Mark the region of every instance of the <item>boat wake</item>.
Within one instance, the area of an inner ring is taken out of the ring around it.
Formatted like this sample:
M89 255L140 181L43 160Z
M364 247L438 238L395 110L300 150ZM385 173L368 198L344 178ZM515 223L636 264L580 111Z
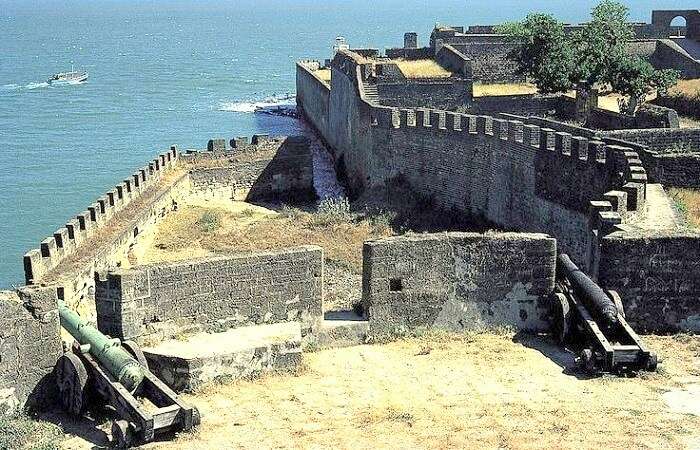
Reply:
M73 85L78 85L85 84L85 82L73 81L56 81L52 83L44 82L33 82L23 85L13 83L7 84L0 86L0 91L30 91L47 88L54 87Z
M260 101L220 102L217 110L226 112L247 113L266 114L275 115L296 116L295 94L287 93L287 94L268 97Z

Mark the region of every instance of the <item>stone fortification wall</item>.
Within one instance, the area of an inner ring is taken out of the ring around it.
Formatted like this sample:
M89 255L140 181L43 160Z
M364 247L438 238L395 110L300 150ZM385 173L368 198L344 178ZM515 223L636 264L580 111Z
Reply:
M700 188L700 129L687 129L649 129L609 131L600 134L606 138L639 144L641 149L637 150L652 182L664 184L663 186Z
M388 58L393 59L420 60L423 59L430 59L434 57L435 53L431 47L423 47L419 48L388 48L385 50L385 54Z
M55 363L62 352L56 294L55 289L24 288L20 291L0 291L0 415L17 413L35 406L44 406L55 397L55 383L52 374Z
M387 106L420 107L431 107L441 109L455 109L471 103L472 99L472 81L453 78L421 78L419 79L406 79L399 81L381 81L376 84L379 103Z
M40 248L31 250L25 254L24 259L25 276L27 284L42 282L45 275L79 250L83 244L99 232L112 217L127 207L134 201L140 198L142 194L157 183L159 179L177 163L178 153L173 146L169 152L161 154L146 167L142 168L107 193L53 234L41 242Z
M183 161L193 164L205 163L190 171L192 194L207 199L217 199L256 202L261 201L291 202L315 199L316 195L313 186L313 170L312 155L308 139L304 137L290 137L270 138L266 136L256 135L250 144L245 140L240 138L232 140L234 146L229 148L224 139L212 140L207 151L188 153L182 157ZM209 161L217 162L217 167L206 167Z
M470 114L489 115L494 115L505 112L525 116L537 116L558 115L566 117L573 117L574 110L574 106L573 102L568 101L566 97L559 95L540 95L527 94L523 95L507 95L475 97L467 110Z
M324 136L333 148L353 193L358 194L368 188L387 186L394 179L402 179L418 194L432 200L438 208L459 211L484 218L505 228L548 233L556 237L561 248L571 254L582 267L587 267L590 226L599 227L602 222L623 220L621 215L635 212L644 201L645 171L637 161L638 156L627 149L540 127L486 117L423 109L400 109L374 105L368 102L363 92L365 80L373 73L366 61L348 52L340 52L332 64L333 73L329 116L330 132ZM591 212L590 201L603 201L609 210ZM605 201L611 190L610 198L621 198L614 206Z
M617 290L624 300L627 317L637 326L643 330L654 331L667 331L688 330L700 333L700 263L700 233L690 231L644 232L631 232L619 231L606 236L602 241L600 266L598 272L598 281L607 288Z
M303 113L315 128L325 135L328 131L328 113L330 94L330 87L327 83L317 76L314 72L320 68L320 62L307 60L298 62L296 68L297 105L299 109L306 109Z
M593 108L590 113L586 125L591 128L602 130L636 129L657 128L679 128L679 118L677 112L669 108L662 107L649 104L644 104L637 112L635 116L628 115L615 112L600 108Z
M128 339L137 339L160 333L166 336L197 327L209 331L219 331L247 325L293 321L301 322L305 332L313 331L319 326L323 316L322 298L323 256L321 247L307 246L288 250L207 258L181 262L149 265L127 270L115 270L101 275L97 285L96 299L99 329L108 335Z
M470 59L449 44L445 44L436 53L435 58L438 63L444 67L466 78L472 78L472 63Z
M390 334L417 327L434 327L455 331L471 330L497 326L506 326L535 331L547 331L547 295L553 290L556 260L556 244L554 239L541 235L448 233L450 234L407 236L370 241L364 244L363 277L363 303L370 322L370 333L374 335Z
M621 145L623 141L609 139L608 145L593 136L588 138L533 124L435 110L385 107L372 103L365 94L364 84L372 77L371 63L348 52L340 52L334 60L328 122L331 130L324 137L333 150L341 173L346 176L352 196L370 189L376 192L390 188L392 180L403 180L417 195L429 198L437 210L444 209L479 215L505 228L546 233L557 238L559 249L570 253L576 262L594 277L616 255L611 251L601 251L606 236L619 231L618 226L647 217L647 175L642 163L639 144ZM656 261L673 261L674 255L660 251ZM671 229L669 240L658 245L674 245L674 233ZM634 324L637 319L632 313L630 319ZM684 314L681 308L675 314ZM660 328L667 326L660 321Z

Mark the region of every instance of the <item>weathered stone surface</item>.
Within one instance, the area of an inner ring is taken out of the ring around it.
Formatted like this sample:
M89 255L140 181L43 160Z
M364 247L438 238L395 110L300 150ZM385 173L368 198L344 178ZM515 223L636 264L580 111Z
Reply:
M320 247L304 246L292 249L239 255L213 257L173 263L156 264L109 272L103 281L97 281L96 299L99 329L108 335L128 339L140 338L154 332L148 325L153 324L162 329L163 323L177 322L185 326L200 324L208 331L221 331L237 327L256 324L301 321L304 335L319 326L322 316L323 251Z
M202 333L193 335L184 340L173 340L164 342L155 347L143 349L151 371L175 391L195 391L206 383L223 380L250 379L265 373L291 371L299 367L302 359L301 346L301 328L298 322L245 327L214 334Z
M390 238L366 242L364 248L363 285L363 302L369 318L370 335L390 334L418 327L435 327L452 331L459 331L501 326L538 331L547 330L547 296L553 290L556 259L555 240L544 235L506 233L502 234L447 233L435 235L419 235Z
M56 294L55 288L24 288L21 293L10 291L0 291L0 414L17 413L23 409L50 403L55 396L55 383L52 376L53 368L62 351Z
M339 348L366 344L369 333L369 322L364 318L359 316L351 311L327 312L319 330L313 337L312 345L322 348Z

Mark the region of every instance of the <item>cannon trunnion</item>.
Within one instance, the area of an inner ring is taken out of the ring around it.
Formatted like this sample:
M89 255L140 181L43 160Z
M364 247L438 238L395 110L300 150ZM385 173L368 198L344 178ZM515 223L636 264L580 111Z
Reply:
M180 400L177 394L149 371L146 359L136 343L129 341L121 342L117 339L111 339L84 321L60 302L59 311L62 326L77 340L58 360L55 367L56 379L64 408L72 415L81 416L89 402L100 398L113 407L120 418L112 423L112 437L117 446L124 448L152 441L157 434L166 432L189 431L199 424L200 420L197 409Z
M615 291L604 291L577 267L565 253L558 256L555 291L552 295L554 313L553 328L556 335L562 344L569 343L580 349L576 360L580 368L591 374L609 373L626 374L642 371L655 371L658 363L657 355L649 350L636 333L626 321L622 301Z

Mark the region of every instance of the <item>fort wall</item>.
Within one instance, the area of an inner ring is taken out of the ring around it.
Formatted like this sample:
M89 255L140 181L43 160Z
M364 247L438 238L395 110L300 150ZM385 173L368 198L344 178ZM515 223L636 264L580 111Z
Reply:
M39 248L31 250L25 254L24 259L25 277L27 284L35 284L43 281L44 276L58 266L83 247L85 242L97 234L104 225L114 216L126 208L134 201L141 198L143 193L151 192L161 178L177 164L178 154L176 148L172 147L170 151L160 155L145 167L140 169L97 200L84 211L68 222L51 236L42 241Z
M201 328L205 331L216 332L247 325L299 321L305 334L317 329L323 317L323 253L320 247L307 246L286 250L205 258L180 262L148 265L126 270L114 270L101 274L97 284L96 299L99 329L112 336L124 339L140 339L156 333L177 334L183 329Z
M419 327L432 327L455 331L476 330L493 327L509 326L519 330L544 331L549 329L547 297L553 289L556 263L556 242L545 235L448 233L435 235L412 235L365 242L363 253L363 306L368 315L371 335L393 334Z
M18 413L24 410L43 405L56 397L53 370L55 364L62 351L56 293L54 289L23 288L19 291L0 291L0 415Z
M598 281L607 288L617 290L623 299L627 316L633 319L635 326L647 331L667 331L672 332L680 330L700 331L700 262L700 233L688 231L646 232L630 232L618 231L605 237L602 241Z
M256 202L256 201L295 202L315 199L316 195L313 186L313 163L308 141L305 137L265 138L263 142L260 136L254 136L255 144L249 144L239 139L231 149L226 144L215 150L212 140L211 151L191 152L183 156L183 160L190 163L204 162L203 166L190 171L192 195L206 199L217 199ZM209 160L216 162L217 167L206 167Z
M328 122L331 131L323 136L334 150L339 169L347 179L352 196L370 189L379 192L390 189L391 181L399 179L407 183L413 192L430 200L437 210L444 209L481 216L505 229L548 234L556 238L559 251L569 253L577 264L596 278L600 269L604 285L613 278L605 273L621 248L605 247L606 237L612 233L625 232L621 225L647 220L647 174L638 150L644 149L638 144L605 138L607 143L593 135L579 136L544 126L489 117L418 108L396 108L381 106L368 100L363 88L372 75L371 63L348 52L339 52L331 65L333 72ZM688 323L688 310L680 307L672 313L679 319L659 318L659 329L667 327L670 320L680 330ZM653 278L658 266L677 257L673 252L660 250L655 262L646 273ZM635 302L635 291L624 283L614 283L626 303ZM684 237L670 229L668 240L659 242L659 248L677 245ZM642 323L641 311L631 307L627 317L631 323Z
M305 60L297 63L296 70L297 104L300 109L306 108L304 115L310 120L314 128L320 131L322 135L326 135L329 131L328 126L330 91L330 86L314 73L320 66L319 61Z

